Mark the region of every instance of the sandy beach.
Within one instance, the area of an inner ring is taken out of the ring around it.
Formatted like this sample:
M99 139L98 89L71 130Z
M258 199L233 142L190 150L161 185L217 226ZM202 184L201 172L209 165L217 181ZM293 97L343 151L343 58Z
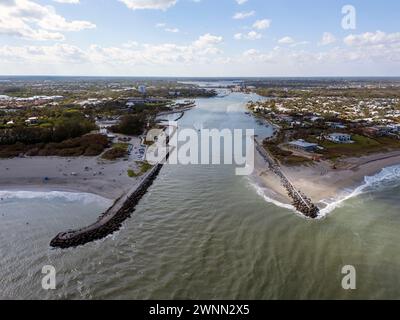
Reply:
M335 198L347 189L354 189L363 183L365 177L374 175L386 167L400 164L400 151L391 151L393 152L375 154L356 158L348 158L340 160L335 171L332 167L332 163L328 161L322 161L310 166L295 166L293 167L283 166L282 170L292 182L296 188L302 191L316 203L326 200ZM267 196L283 203L289 204L291 201L279 180L273 173L268 170L268 165L257 152L255 164L256 169L254 175L257 183L266 188L265 192Z
M115 199L119 197L131 188L136 183L137 179L128 177L127 172L128 169L137 169L137 164L133 161L125 161L121 160L113 162L108 161L104 161L96 157L61 158L57 157L28 157L24 158L19 158L0 160L0 190L9 191L15 190L22 191L56 191L77 192L92 193L110 199Z

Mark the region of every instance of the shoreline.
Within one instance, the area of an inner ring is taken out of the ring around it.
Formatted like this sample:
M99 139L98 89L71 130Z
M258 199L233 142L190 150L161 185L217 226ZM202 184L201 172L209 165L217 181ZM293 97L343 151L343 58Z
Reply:
M125 193L134 185L138 183L140 177L134 178L130 178L127 173L128 169L138 170L137 164L133 161L125 161L121 160L110 162L88 157L67 158L55 157L27 157L25 158L4 159L0 160L0 191L55 191L75 193L88 193L97 195L110 200L116 199Z
M303 192L313 200L317 204L320 209L324 209L327 204L326 202L336 200L363 185L366 177L374 176L386 168L393 166L400 165L400 151L393 151L391 152L374 154L357 158L345 158L340 160L339 165L339 169L332 169L332 164L328 161L322 161L310 166L298 166L294 167L282 166L282 170L294 183L296 188ZM256 183L263 188L264 195L274 200L286 205L291 205L291 200L287 195L286 191L282 186L279 180L268 168L268 166L261 157L257 153L255 164L255 170L253 177Z
M0 191L14 191L47 192L56 191L70 193L82 193L93 194L113 201L123 196L140 183L144 175L133 177L128 177L128 170L140 171L140 168L131 154L127 159L120 159L113 161L104 160L99 157L59 157L55 156L41 157L24 157L4 159L0 159ZM175 121L177 121L183 117L187 111L195 108L195 105L176 111L170 113L180 115ZM139 146L141 142L138 137L133 137L130 142L135 147Z

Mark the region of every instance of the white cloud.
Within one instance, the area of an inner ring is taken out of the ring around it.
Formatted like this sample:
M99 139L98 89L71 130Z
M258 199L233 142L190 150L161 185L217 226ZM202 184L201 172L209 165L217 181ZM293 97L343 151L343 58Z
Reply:
M165 28L165 30L166 32L177 33L180 31L178 28Z
M247 2L249 0L236 0L237 4L240 5L241 5Z
M141 44L131 41L120 46L106 47L98 45L92 45L86 49L82 49L76 46L63 44L58 44L51 46L6 46L0 47L0 67L2 63L23 62L28 62L31 64L42 63L48 65L72 63L76 65L83 64L99 65L112 67L115 66L146 66L153 65L164 66L178 64L207 64L223 52L217 46L223 42L223 37L208 34L204 34L194 41L186 45L179 45L171 43L153 44Z
M321 45L327 45L332 44L336 42L336 39L334 35L328 32L325 32L322 37L320 44Z
M278 43L281 44L291 44L295 43L294 39L288 36L287 36L285 37L284 37L278 40Z
M52 0L59 3L70 4L79 4L80 2L80 0Z
M400 32L387 34L387 33L380 31L374 32L367 32L362 34L356 35L351 35L347 36L344 40L345 44L352 46L378 45L399 44L400 42Z
M162 28L167 32L176 33L180 32L180 29L179 29L175 27L168 27L166 23L157 23L156 26L156 28Z
M88 60L87 54L79 48L75 46L64 44L56 44L52 46L19 46L21 47L6 46L0 47L0 57L6 61L19 61L33 63L44 63L48 64L61 63L81 63Z
M64 40L64 35L60 32L75 31L79 31L85 29L95 28L95 25L87 21L82 21L78 20L68 21L63 17L55 12L57 11L51 6L43 6L31 0L9 0L0 2L0 34L3 34L20 37L33 40Z
M233 17L233 19L242 20L240 19L245 19L247 18L255 15L255 11L250 11L248 12L240 12L236 13Z
M253 28L255 28L259 30L263 30L269 28L271 24L271 20L265 19L261 20L258 20L253 24Z
M262 38L262 36L261 34L257 32L252 30L246 34L240 33L238 33L234 35L234 39L239 40L245 39L248 40L257 40Z
M208 33L199 37L199 39L194 42L194 46L196 47L203 48L213 46L219 44L223 41L223 38L219 36L212 35Z
M124 3L128 8L134 10L149 9L166 10L176 4L178 0L118 0Z

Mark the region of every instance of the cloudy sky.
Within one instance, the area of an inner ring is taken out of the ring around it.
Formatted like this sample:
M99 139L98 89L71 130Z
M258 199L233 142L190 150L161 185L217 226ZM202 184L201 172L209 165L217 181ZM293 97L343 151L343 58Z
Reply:
M400 76L400 0L331 0L327 1L313 0L0 0L0 75L99 75L122 76ZM355 8L355 21L352 10L342 13L343 7L350 4Z

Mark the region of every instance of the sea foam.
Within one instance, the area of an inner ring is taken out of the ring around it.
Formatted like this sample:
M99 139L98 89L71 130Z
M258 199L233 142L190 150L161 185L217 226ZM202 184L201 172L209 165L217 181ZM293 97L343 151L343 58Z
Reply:
M400 185L400 165L396 165L384 168L378 173L372 176L366 176L363 183L358 187L351 189L346 189L337 196L335 198L323 200L318 203L323 205L323 208L321 209L317 219L322 219L344 204L348 200L365 193L374 192L387 188L393 188ZM266 191L267 189L260 186L254 181L249 179L249 183L264 200L277 206L294 211L296 211L294 207L288 204L282 203L267 196Z
M63 192L59 191L52 191L48 192L40 191L0 191L0 199L7 200L12 200L16 199L27 200L31 199L48 200L48 201L55 200L60 200L68 202L80 202L86 204L90 204L95 203L106 206L112 204L112 201L110 200L94 194L84 193Z
M339 195L333 199L320 201L327 206L320 211L319 218L323 218L332 212L337 208L342 206L344 202L350 199L358 196L362 194L367 193L379 191L386 188L393 188L400 185L400 165L397 165L384 168L378 173L372 176L365 176L363 184L353 189L346 190Z

